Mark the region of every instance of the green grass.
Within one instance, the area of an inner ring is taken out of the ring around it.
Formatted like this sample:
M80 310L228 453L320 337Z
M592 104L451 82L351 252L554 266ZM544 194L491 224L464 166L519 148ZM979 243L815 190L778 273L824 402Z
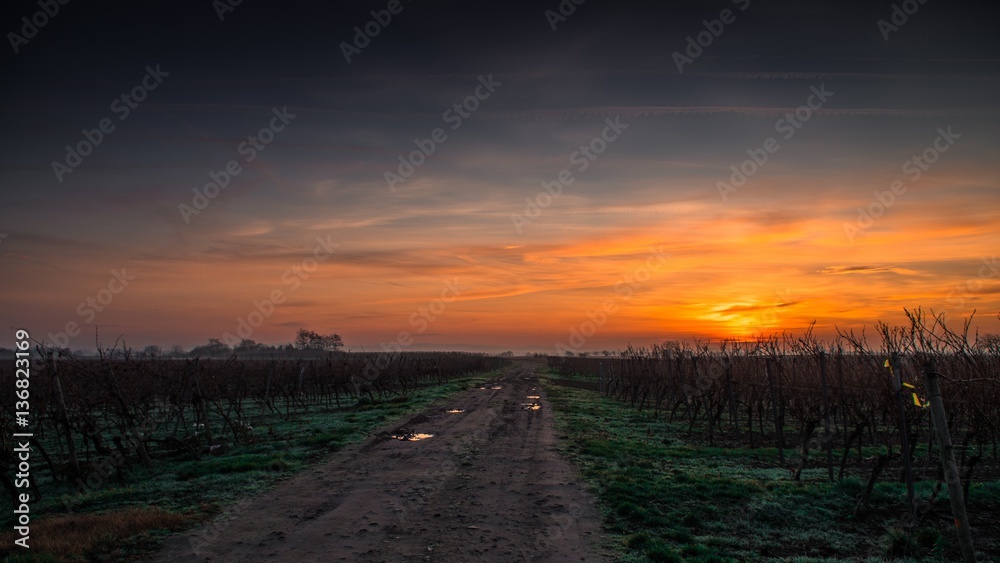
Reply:
M776 448L718 448L699 444L700 435L687 436L687 424L672 424L594 392L555 385L542 379L555 411L558 430L563 434L564 452L580 469L602 506L605 528L622 562L780 560L784 561L873 560L904 556L916 560L940 560L941 554L957 555L953 530L944 522L939 530L932 527L904 532L897 530L898 519L905 511L905 485L884 480L876 484L870 510L855 515L856 498L864 490L864 480L856 475L834 483L827 482L825 467L805 470L801 481L793 481L789 470L779 466ZM998 483L972 486L969 508L996 512L1000 507ZM933 483L918 482L917 499L929 499ZM947 500L939 500L937 505L947 512ZM785 455L797 463L797 451Z

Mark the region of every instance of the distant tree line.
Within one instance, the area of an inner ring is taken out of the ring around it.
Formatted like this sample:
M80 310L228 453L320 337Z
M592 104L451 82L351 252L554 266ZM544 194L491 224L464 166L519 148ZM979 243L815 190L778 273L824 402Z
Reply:
M324 335L308 329L299 329L293 342L281 345L267 345L251 339L242 339L236 346L231 346L218 338L210 338L206 344L197 346L188 351L179 345L174 345L168 350L156 345L146 346L142 351L142 355L148 357L165 358L223 357L232 355L241 356L248 356L299 352L333 352L341 350L344 344L341 336L333 333Z
M238 356L255 355L274 353L285 353L297 351L332 352L341 350L344 344L341 336L335 333L327 334L322 334L304 328L298 330L292 343L281 345L268 345L249 339L242 339L236 346L230 346L218 338L209 339L208 344L196 347L180 357L217 356L226 356L234 354Z

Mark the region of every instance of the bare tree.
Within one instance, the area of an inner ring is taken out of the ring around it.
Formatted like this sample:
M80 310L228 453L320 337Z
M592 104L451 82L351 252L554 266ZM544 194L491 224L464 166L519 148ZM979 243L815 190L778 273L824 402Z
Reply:
M343 347L343 342L340 336L336 334L322 335L314 331L303 329L298 329L294 343L296 349L305 350L310 350L335 351Z

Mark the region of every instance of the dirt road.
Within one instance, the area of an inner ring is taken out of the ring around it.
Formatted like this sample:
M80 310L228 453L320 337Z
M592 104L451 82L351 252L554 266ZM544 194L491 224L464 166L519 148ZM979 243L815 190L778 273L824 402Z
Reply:
M342 450L323 465L304 472L263 495L238 505L201 529L170 539L155 561L601 561L609 559L599 548L599 514L571 467L558 456L551 410L532 370L536 365L525 362L516 364L493 383L467 391L442 408L429 410L360 444Z

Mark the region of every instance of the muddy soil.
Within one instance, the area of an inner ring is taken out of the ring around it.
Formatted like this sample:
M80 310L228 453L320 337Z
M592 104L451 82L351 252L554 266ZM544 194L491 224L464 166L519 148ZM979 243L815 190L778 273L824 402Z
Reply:
M520 361L491 383L465 392L445 404L389 426L363 443L343 449L320 466L307 470L260 496L236 505L203 527L170 539L153 561L601 561L612 559L599 545L600 518L591 495L585 491L576 472L559 456L551 409L533 371L540 365Z

